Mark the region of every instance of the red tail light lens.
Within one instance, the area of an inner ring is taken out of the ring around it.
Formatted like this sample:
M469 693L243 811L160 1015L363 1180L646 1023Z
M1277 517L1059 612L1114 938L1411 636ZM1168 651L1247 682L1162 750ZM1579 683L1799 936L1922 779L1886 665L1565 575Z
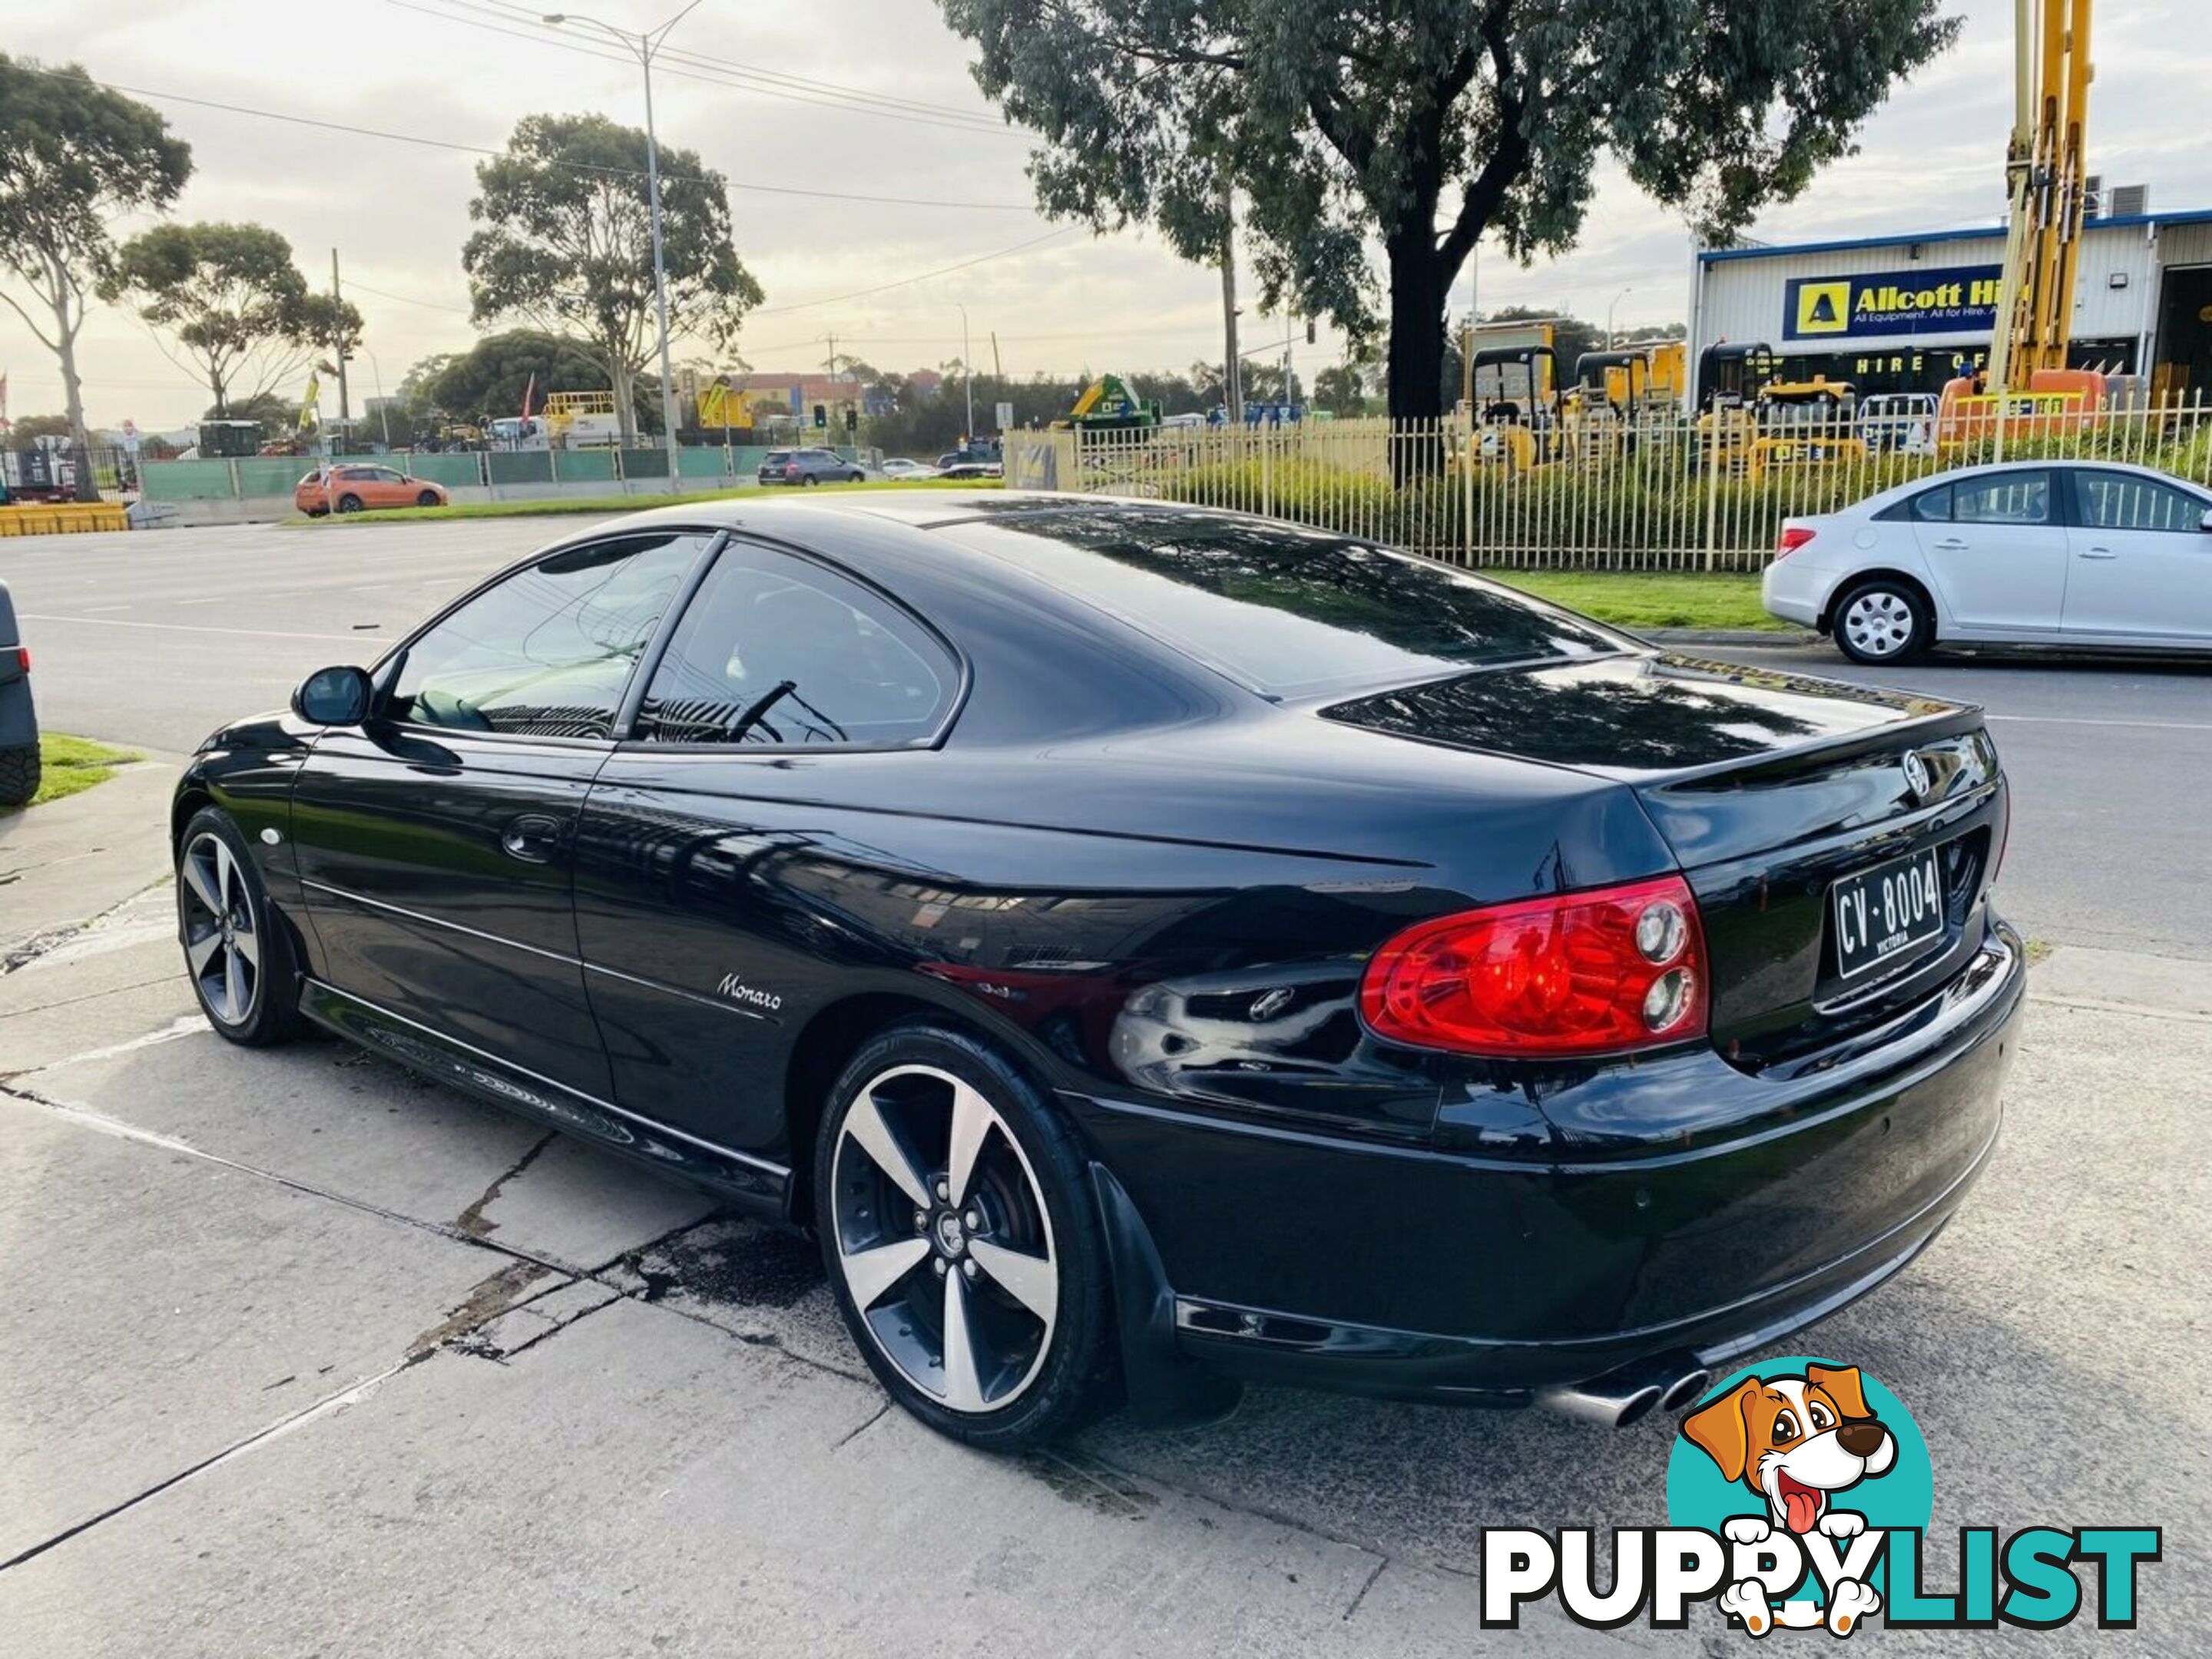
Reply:
M32 665L31 653L27 647L18 647L17 653L19 666L21 672L27 674L30 672Z
M1391 939L1370 962L1359 992L1362 1017L1378 1037L1413 1046L1501 1057L1570 1056L1620 1053L1701 1037L1707 1030L1709 975L1694 896L1680 877L1665 877L1619 887L1486 908L1423 922Z
M1778 561L1815 538L1816 532L1812 529L1801 526L1788 526L1780 531L1778 541L1776 556Z

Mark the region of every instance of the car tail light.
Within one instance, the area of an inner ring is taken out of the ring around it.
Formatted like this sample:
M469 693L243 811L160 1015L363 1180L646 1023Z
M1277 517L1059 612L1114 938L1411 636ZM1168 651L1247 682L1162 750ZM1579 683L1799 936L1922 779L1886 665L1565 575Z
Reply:
M1786 526L1780 531L1778 541L1776 556L1778 561L1815 538L1816 532L1811 528L1802 526Z
M31 653L27 647L18 647L16 653L19 668L22 673L28 674L32 665Z
M796 463L787 464L784 471L784 476L795 478L799 476L801 469Z
M1419 924L1389 940L1370 962L1360 988L1361 1016L1378 1037L1413 1046L1502 1057L1589 1055L1626 1052L1702 1036L1707 1030L1709 980L1701 925L1694 898L1680 877L1666 877L1612 888L1473 909Z

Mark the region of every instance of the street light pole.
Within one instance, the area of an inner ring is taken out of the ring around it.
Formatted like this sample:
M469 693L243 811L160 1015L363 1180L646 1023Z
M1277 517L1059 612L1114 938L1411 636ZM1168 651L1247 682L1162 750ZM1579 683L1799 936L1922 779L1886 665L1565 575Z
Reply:
M363 345L362 353L370 361L378 404L384 445L386 451L390 451L389 411L381 390L380 369L374 353Z
M1608 306L1606 332L1606 345L1608 351L1613 350L1614 344L1614 314L1620 300L1626 297L1633 291L1632 287L1623 289Z
M649 206L660 367L659 386L670 492L680 489L680 465L675 414L665 256L662 203L652 85L652 61L669 33L702 0L693 0L656 29L635 34L592 17L558 13L546 15L542 21L552 27L572 22L594 27L618 41L638 58L643 72L645 110L647 125Z
M975 424L973 395L973 366L970 353L969 318L964 306L955 303L963 319L963 361L966 409L966 429L963 444L972 446L975 436Z

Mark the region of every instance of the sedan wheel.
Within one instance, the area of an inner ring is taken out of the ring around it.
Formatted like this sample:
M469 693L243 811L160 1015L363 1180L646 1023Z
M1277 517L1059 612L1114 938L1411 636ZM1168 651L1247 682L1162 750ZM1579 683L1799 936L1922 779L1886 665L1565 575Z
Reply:
M194 991L204 1012L219 1035L249 1047L271 1043L287 1033L291 1018L291 952L280 927L272 927L266 900L258 876L243 854L235 825L225 815L210 808L198 814L187 827L176 868L180 936Z
M1933 630L1924 602L1909 590L1891 582L1878 580L1863 584L1846 594L1837 608L1832 630L1838 646L1850 659L1867 665L1910 661L1923 653L1930 643Z
M422 507L434 507L442 504L440 497L435 490L425 489L418 493L416 504Z
M951 1032L903 1027L872 1043L847 1071L817 1157L817 1222L841 1308L872 1369L899 1402L934 1427L970 1443L1009 1449L1054 1437L1088 1416L1109 1350L1103 1255L1070 1138L1040 1097L988 1051Z
M349 494L340 497L337 503L337 511L342 514L350 514L362 511L363 503L359 496Z

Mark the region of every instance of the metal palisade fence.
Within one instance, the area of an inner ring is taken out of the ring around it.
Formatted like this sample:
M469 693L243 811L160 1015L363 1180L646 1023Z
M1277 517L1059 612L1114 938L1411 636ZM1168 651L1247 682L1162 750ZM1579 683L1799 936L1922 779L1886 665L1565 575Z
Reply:
M1758 569L1771 557L1784 519L1833 511L1877 491L1959 466L1996 460L2069 459L2148 465L2212 488L2212 405L2201 391L2185 399L2087 412L2047 406L2011 416L1909 414L1758 419L1741 409L1695 418L1672 408L1626 419L1602 409L1541 423L1471 422L1463 416L1411 422L1366 418L1259 426L1165 427L1143 431L1048 430L1006 434L1007 485L1194 503L1260 513L1472 566L1649 570Z

